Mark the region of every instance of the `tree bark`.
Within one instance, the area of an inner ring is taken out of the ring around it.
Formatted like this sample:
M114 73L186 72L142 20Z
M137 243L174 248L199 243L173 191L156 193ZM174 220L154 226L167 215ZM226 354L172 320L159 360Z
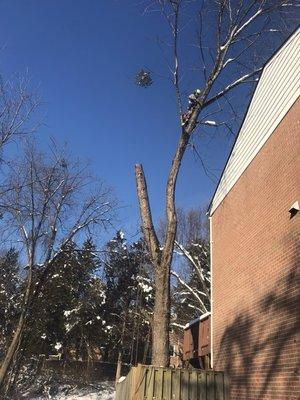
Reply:
M14 356L17 350L22 339L26 323L27 312L32 286L32 266L30 266L28 273L27 285L25 295L22 312L18 321L17 326L15 331L10 345L5 355L5 357L1 365L0 372L0 390L2 390L4 386L5 380L9 371Z
M186 129L183 128L176 152L173 159L168 178L166 189L166 212L167 222L165 242L161 248L157 237L153 223L146 182L142 166L138 165L135 166L136 184L144 238L148 248L154 269L155 277L155 297L152 333L153 340L152 345L152 364L159 366L169 366L169 336L170 314L170 271L172 260L177 227L177 221L175 203L175 192L177 179L182 159L189 141L190 136ZM195 124L191 124L190 129L193 130Z
M119 381L119 380L121 376L122 360L122 352L123 351L119 350L118 355L117 366L115 380L115 387Z
M122 365L123 357L123 351L124 341L126 326L126 322L127 316L125 316L123 321L121 337L120 343L120 347L118 353L117 367L116 372L115 381L115 385L117 384L121 376Z
M144 174L142 165L138 164L135 167L135 171L137 191L138 198L141 218L143 235L152 261L154 265L159 261L161 253L160 246L153 224L151 211L146 181Z
M152 364L158 366L169 366L169 336L170 314L170 265L160 264L155 267L155 297L152 332Z

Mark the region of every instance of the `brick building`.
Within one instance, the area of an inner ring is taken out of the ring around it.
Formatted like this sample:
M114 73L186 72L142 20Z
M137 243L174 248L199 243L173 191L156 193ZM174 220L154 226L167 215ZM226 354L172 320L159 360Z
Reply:
M300 399L299 357L300 353L299 332L300 327L299 276L299 266L300 212L296 212L300 202L300 31L299 28L266 64L250 104L238 136L223 172L210 206L212 290L212 361L214 369L227 371L230 379L231 400Z

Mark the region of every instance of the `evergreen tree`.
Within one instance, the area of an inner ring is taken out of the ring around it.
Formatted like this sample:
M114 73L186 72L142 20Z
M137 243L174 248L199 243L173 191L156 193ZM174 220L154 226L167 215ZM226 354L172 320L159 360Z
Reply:
M103 328L103 310L105 295L102 282L96 273L100 263L95 253L95 247L89 238L83 245L80 250L74 242L70 242L62 251L52 268L47 284L39 295L34 312L34 323L31 329L31 339L28 351L35 353L52 354L61 354L65 357L69 358L86 359L96 346L100 347Z
M78 278L80 271L76 249L76 243L70 242L63 250L53 265L47 281L40 293L32 314L34 320L30 330L31 332L30 336L32 339L28 345L30 353L42 353L46 355L55 354L62 351L66 338L65 339L64 310L71 310L78 292L79 281Z
M145 316L147 312L152 307L153 299L153 289L147 274L148 257L142 242L138 242L131 245L127 245L124 235L121 231L118 231L113 239L108 242L106 248L106 252L107 256L104 265L104 270L106 286L106 319L109 324L110 329L106 348L110 350L110 359L116 361L116 355L122 353L122 357L128 362L134 362L141 358L145 347L145 340L149 335L149 322Z
M97 273L100 265L99 258L96 253L96 248L91 239L89 238L84 243L80 252L78 252L78 259L80 267L80 276L77 277L80 279L80 286L77 297L74 301L74 306L72 310L68 310L64 312L66 322L65 327L68 334L68 340L70 345L76 348L76 355L82 359L89 359L94 358L96 352L98 353L104 342L107 329L104 317L105 297L104 285Z

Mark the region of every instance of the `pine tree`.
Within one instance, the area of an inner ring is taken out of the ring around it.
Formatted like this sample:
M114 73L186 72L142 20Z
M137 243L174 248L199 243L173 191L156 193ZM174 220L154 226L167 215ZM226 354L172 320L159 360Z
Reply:
M103 309L105 302L105 293L103 284L97 273L99 266L99 260L95 252L95 246L90 238L80 248L73 242L69 243L63 250L53 266L47 284L40 294L34 312L34 323L31 329L31 339L28 348L29 353L44 354L59 354L67 358L85 359L92 357L93 349L99 349L102 345L104 328L103 319Z
M29 353L45 354L46 355L59 353L66 347L66 334L64 316L65 310L72 310L74 303L74 298L78 298L80 269L75 242L70 242L63 250L53 265L46 284L40 293L32 313L33 323L30 328L31 334L29 335L31 339L28 344L28 349Z
M65 326L68 333L69 343L76 347L76 354L82 359L91 359L95 357L95 352L99 353L100 348L102 347L105 340L106 328L106 322L104 318L105 294L104 285L99 276L98 271L100 264L100 260L96 253L96 248L91 239L89 238L84 243L78 255L78 259L80 267L80 273L78 277L80 280L80 285L77 299L74 299L74 308L70 311L64 311L66 322Z
M146 337L149 337L149 321L145 316L147 312L153 305L153 289L147 271L147 266L149 262L142 242L138 242L131 245L127 245L124 235L121 231L118 231L113 239L109 241L106 247L107 256L104 265L104 270L106 286L106 319L111 328L108 335L107 347L110 351L110 359L115 361L118 353L120 359L120 350L122 353L122 358L131 363L135 362L142 357L144 350Z

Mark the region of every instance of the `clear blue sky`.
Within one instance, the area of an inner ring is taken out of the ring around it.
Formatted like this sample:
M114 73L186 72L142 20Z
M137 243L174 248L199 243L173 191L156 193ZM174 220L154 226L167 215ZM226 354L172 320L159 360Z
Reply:
M93 171L114 187L121 204L125 207L120 214L120 227L124 227L127 234L133 234L138 225L138 214L133 167L136 162L142 162L147 176L155 220L164 214L163 198L165 181L171 158L177 142L179 133L176 116L176 105L173 89L167 80L156 77L153 86L145 90L133 84L135 72L145 65L159 73L166 73L166 68L154 39L156 35L165 35L165 26L158 16L152 15L143 16L133 0L62 0L0 0L0 45L5 48L0 52L0 70L7 78L17 72L22 73L28 69L33 86L39 86L39 91L45 103L43 110L46 114L45 126L39 134L40 140L46 143L50 134L61 142L66 141L74 154L90 160ZM206 204L210 199L216 185L204 173L200 162L189 152L185 157L178 185L178 205L186 207ZM223 129L203 139L200 149L201 155L218 177L232 143ZM242 99L245 106L248 100Z

